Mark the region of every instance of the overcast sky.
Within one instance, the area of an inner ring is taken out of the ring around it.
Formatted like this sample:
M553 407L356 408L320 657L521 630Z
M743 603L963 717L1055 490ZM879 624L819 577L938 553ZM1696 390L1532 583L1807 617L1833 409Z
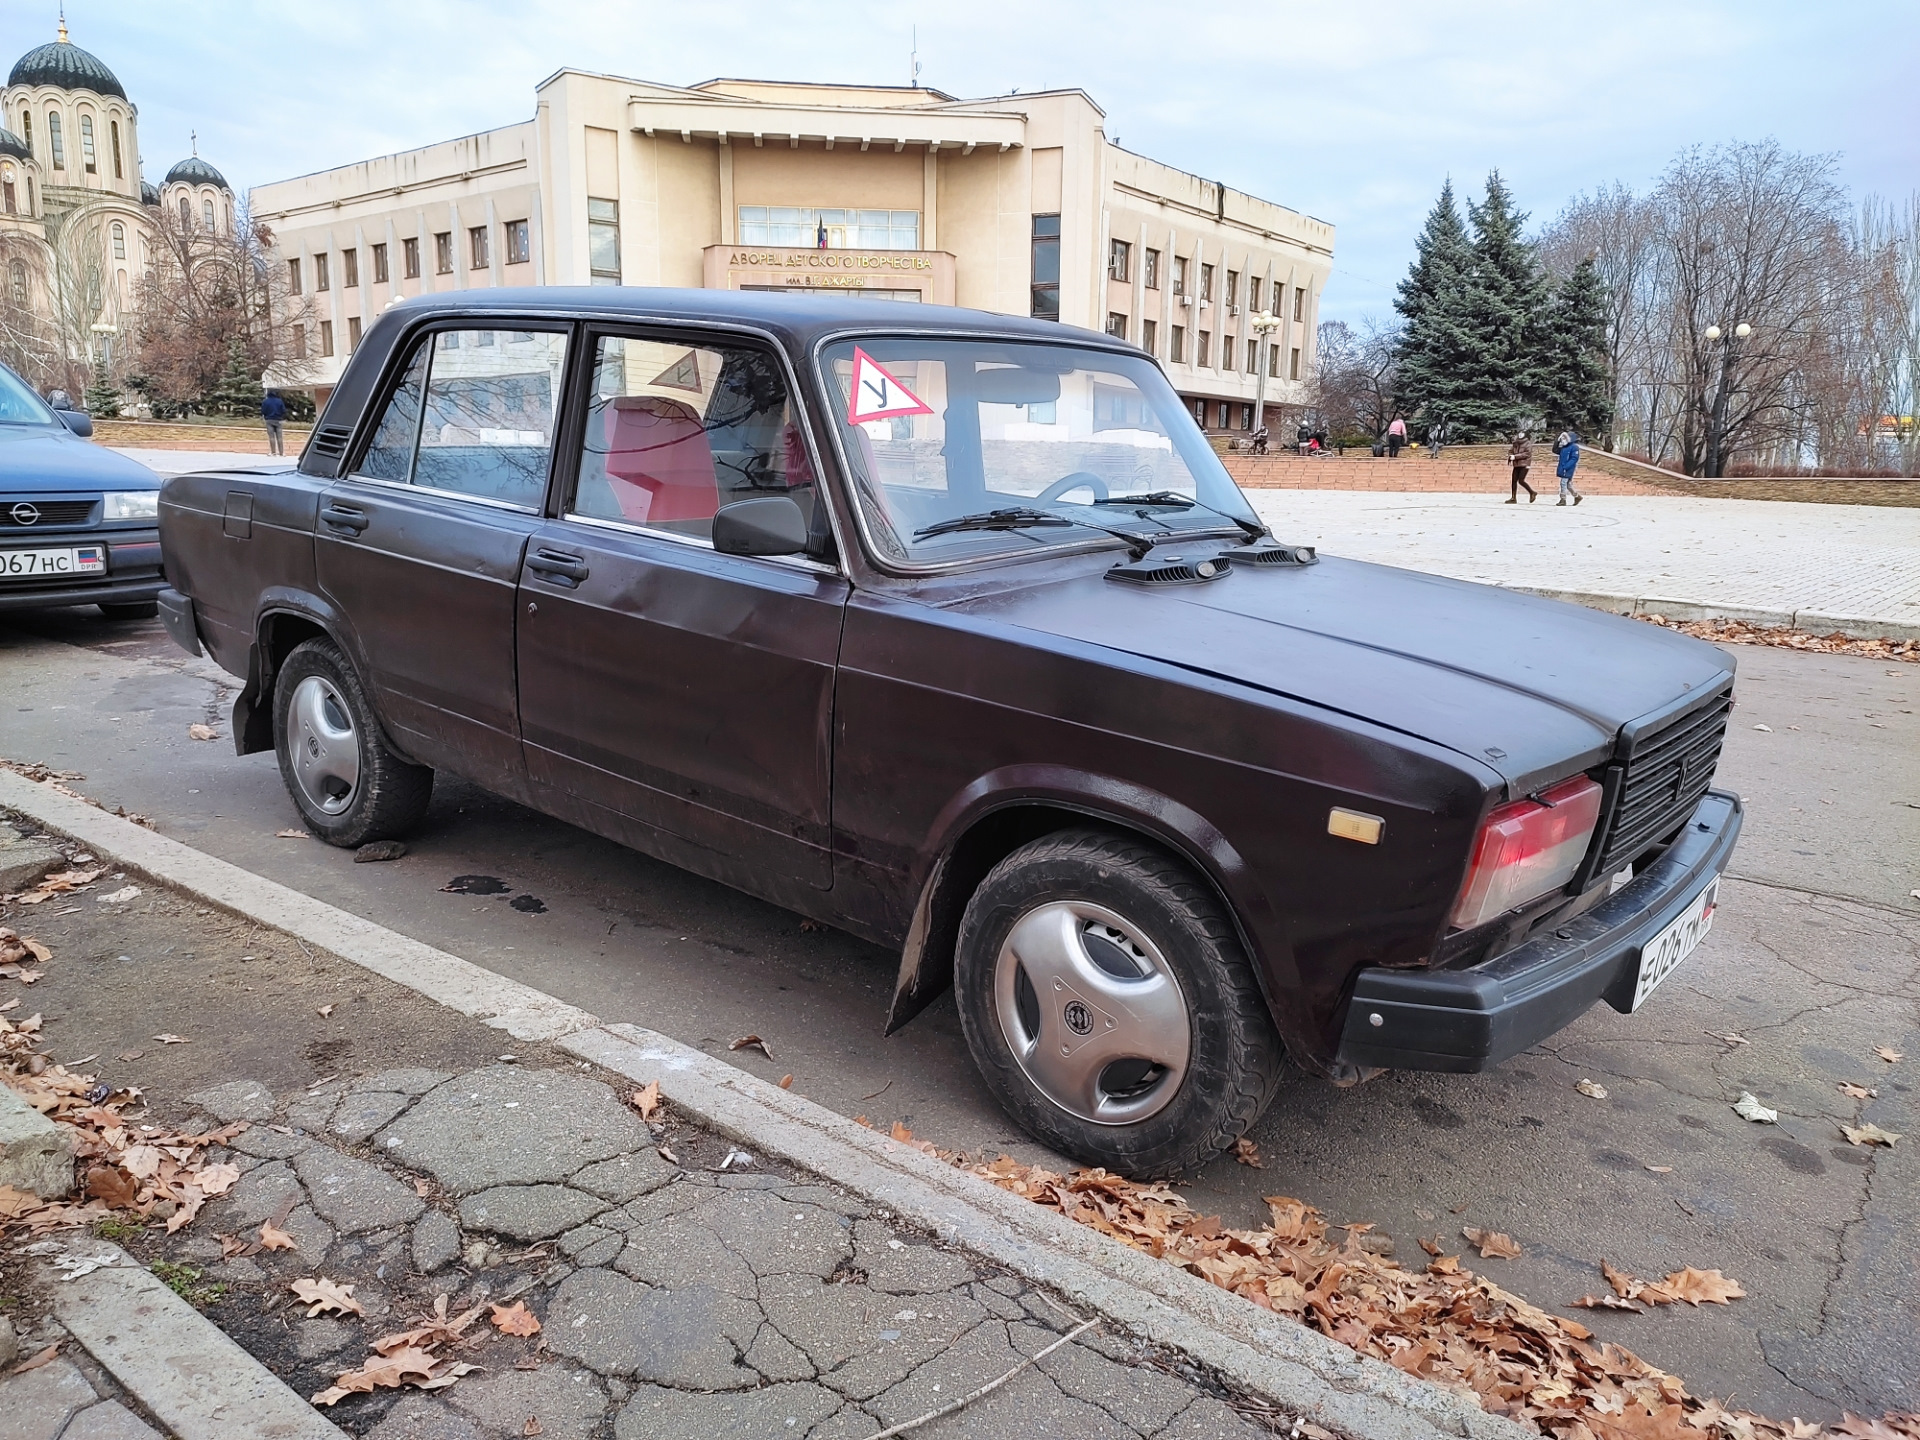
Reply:
M1078 85L1106 111L1108 135L1134 150L1333 222L1339 231L1325 314L1353 319L1386 312L1418 226L1447 174L1472 190L1497 166L1539 222L1576 192L1617 178L1644 187L1684 145L1773 136L1791 148L1836 153L1853 192L1904 193L1920 185L1920 0L1342 0L1147 4L1140 0L918 0L599 4L556 0L138 0L70 0L71 38L109 64L139 109L145 177L157 183L199 132L200 150L238 189L530 117L534 83L564 65L686 85L721 75L903 85L916 24L923 83L963 97ZM8 60L55 34L56 4L0 0Z

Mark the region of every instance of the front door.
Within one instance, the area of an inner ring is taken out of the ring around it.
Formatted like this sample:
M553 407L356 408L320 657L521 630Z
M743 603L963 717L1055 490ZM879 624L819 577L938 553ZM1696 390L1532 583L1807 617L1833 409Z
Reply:
M578 474L559 516L531 537L517 607L521 725L536 803L695 871L779 901L831 886L831 733L834 677L847 584L834 566L800 557L762 558L719 554L710 545L714 512L735 499L786 493L825 526L809 451L782 367L771 349L691 335L657 333L595 335Z
M526 787L516 708L514 647L516 588L527 541L540 525L567 340L563 332L466 328L435 331L421 338L385 401L381 423L350 475L326 488L316 523L316 565L320 587L344 616L374 703L395 742L413 758L510 795L524 796Z

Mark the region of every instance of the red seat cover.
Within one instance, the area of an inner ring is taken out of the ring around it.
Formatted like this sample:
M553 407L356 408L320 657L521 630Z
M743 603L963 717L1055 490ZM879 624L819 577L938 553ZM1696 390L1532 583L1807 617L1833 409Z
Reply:
M638 523L712 519L719 505L715 468L707 435L695 410L685 402L656 396L625 396L613 398L606 407L605 460L608 481L623 517Z

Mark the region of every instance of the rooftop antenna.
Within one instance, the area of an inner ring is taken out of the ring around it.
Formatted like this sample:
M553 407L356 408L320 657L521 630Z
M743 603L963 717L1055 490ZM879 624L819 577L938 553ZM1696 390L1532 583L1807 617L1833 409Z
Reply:
M921 65L917 56L917 24L912 29L912 48L910 54L910 88L917 88L921 71Z

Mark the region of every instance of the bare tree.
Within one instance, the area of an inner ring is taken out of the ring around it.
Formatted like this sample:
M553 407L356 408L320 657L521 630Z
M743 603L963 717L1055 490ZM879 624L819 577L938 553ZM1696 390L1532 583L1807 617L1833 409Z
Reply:
M1607 293L1611 424L1600 440L1604 449L1612 450L1623 433L1648 448L1644 437L1660 427L1660 399L1666 377L1646 334L1653 314L1657 259L1653 206L1619 181L1572 200L1541 239L1538 252L1549 269L1564 283L1583 259L1592 259Z
M35 298L48 290L48 249L38 238L18 232L0 233L0 359L39 389L54 385L59 351L50 326Z
M1384 326L1369 317L1357 333L1343 321L1322 321L1318 328L1315 360L1309 390L1310 406L1330 432L1347 438L1382 436L1393 415L1395 347L1400 327Z

